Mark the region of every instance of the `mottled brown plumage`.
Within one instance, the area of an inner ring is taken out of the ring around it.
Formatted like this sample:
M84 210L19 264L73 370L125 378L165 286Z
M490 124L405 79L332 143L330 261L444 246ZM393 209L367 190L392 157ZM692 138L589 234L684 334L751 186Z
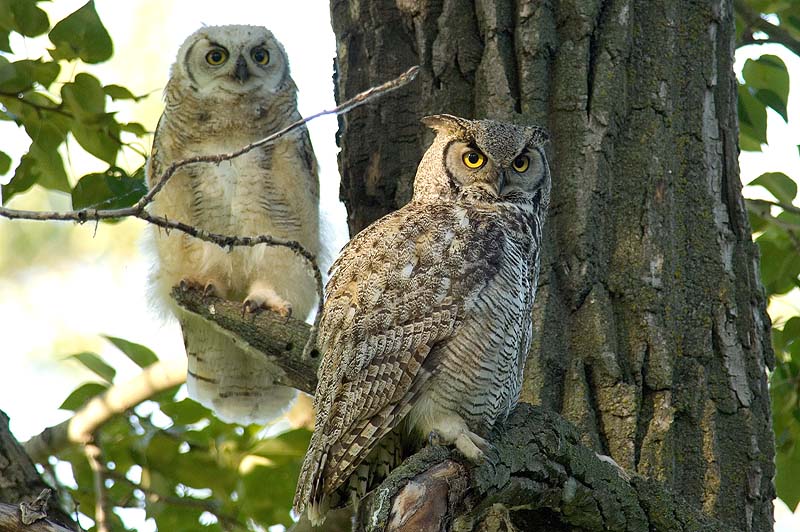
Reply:
M351 496L359 497L399 459L398 443L416 435L422 442L430 435L443 443L453 444L470 459L480 459L488 431L508 414L518 397L531 331L531 312L536 286L543 218L549 200L550 178L542 146L547 138L542 129L439 115L423 120L439 133L418 167L413 202L373 224L351 240L333 266L319 332L319 344L323 354L315 398L316 424L297 487L295 511L307 509L312 524L321 522L330 507L348 503Z

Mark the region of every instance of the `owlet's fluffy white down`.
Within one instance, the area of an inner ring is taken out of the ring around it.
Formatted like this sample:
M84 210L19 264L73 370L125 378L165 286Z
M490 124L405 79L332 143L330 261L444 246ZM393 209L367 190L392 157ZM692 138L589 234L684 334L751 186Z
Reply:
M153 228L152 239L158 258L153 277L160 300L166 302L181 324L188 361L188 395L214 411L220 419L243 424L267 422L283 413L297 396L294 389L276 385L273 378L280 371L262 356L252 353L221 331L178 308L168 294L179 283L202 287L207 293L242 302L244 311L251 312L263 308L304 319L316 302L315 280L304 260L287 248L262 245L227 250L176 231ZM156 131L147 170L147 184L152 189L170 163L193 156L229 153L267 136L300 119L296 103L297 88L290 75L286 52L270 31L260 26L233 25L204 27L189 36L180 48L165 90L165 108ZM302 127L270 144L253 150L237 158L218 164L200 163L182 167L170 179L151 204L151 213L219 234L245 236L267 234L281 239L297 241L313 254L320 253L319 220L319 188L317 165L307 130Z

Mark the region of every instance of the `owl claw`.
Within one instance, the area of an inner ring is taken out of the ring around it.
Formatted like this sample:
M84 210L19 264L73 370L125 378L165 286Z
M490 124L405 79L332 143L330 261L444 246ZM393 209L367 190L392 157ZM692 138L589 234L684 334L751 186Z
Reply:
M203 289L203 297L221 297L216 285L212 280L206 283Z
M223 298L224 296L215 281L211 280L207 281L204 285L202 282L187 278L180 279L179 286L182 291L193 290L202 290L202 297L216 297Z
M200 288L200 284L190 279L185 278L180 280L179 287L181 291L185 291L196 288Z
M497 452L495 448L490 442L470 431L466 431L459 434L456 438L454 443L459 452L473 463L480 463L486 460L486 455Z

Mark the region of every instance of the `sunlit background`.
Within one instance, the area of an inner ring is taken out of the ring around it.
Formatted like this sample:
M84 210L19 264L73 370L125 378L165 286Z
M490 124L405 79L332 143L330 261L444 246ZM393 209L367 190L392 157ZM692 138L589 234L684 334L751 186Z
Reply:
M81 225L0 220L0 402L0 406L11 418L11 429L22 442L70 416L57 407L81 383L95 377L76 362L63 360L66 356L83 351L98 352L117 368L120 381L136 375L140 369L103 340L102 334L117 336L149 346L163 359L185 356L177 324L157 313L148 302L147 278L151 259L140 250L144 223L133 219L118 224ZM177 49L185 37L202 25L244 23L266 25L285 46L299 91L299 109L304 116L333 106L332 65L336 47L329 20L327 0L262 1L228 0L224 2L145 0L130 2L96 0L96 7L114 42L115 52L110 62L85 68L105 83L128 86L136 95L150 95L137 104L115 102L120 121L137 121L152 131L162 110L161 94ZM740 158L742 182L747 183L766 171L781 171L795 178L800 168L800 59L779 45L748 46L737 52L736 68L739 73L746 59L769 53L780 56L788 66L794 90L790 91L789 127L776 112L768 110L768 144L762 153L744 152ZM308 124L321 170L321 196L332 249L337 249L346 241L345 210L338 200L339 179L336 164L335 117L323 117ZM10 207L38 209L68 209L70 199L36 189L13 199ZM65 153L72 176L105 170L106 164L89 155L73 142ZM27 150L26 137L13 123L0 122L3 151L17 158ZM14 34L11 44L16 53L30 58L46 54L47 38L23 39ZM770 305L772 320L781 323L787 315L800 315L797 290ZM776 506L776 532L800 531L800 515L778 502ZM62 0L40 4L54 22L79 8L86 0ZM125 522L142 530L152 530L154 525L142 522L144 510L131 510ZM142 165L143 159L130 150L119 164L131 172ZM758 187L745 190L747 197L769 197ZM0 177L2 183L9 181L11 174ZM61 72L66 79L75 72Z

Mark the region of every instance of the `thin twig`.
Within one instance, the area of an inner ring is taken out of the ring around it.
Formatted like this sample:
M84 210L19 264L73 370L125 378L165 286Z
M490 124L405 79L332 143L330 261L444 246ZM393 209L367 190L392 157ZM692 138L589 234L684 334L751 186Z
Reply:
M251 246L262 244L273 246L287 247L308 261L312 268L317 283L318 301L318 314L322 314L323 290L322 277L314 255L308 251L298 242L279 239L268 235L245 237L212 233L190 225L148 213L145 208L177 170L188 165L198 163L218 163L238 157L258 147L271 143L316 118L327 115L340 115L405 85L415 78L419 70L419 66L414 66L395 79L360 93L331 110L325 110L296 121L284 128L262 139L233 152L223 154L198 156L174 162L167 167L161 176L154 179L155 185L138 201L132 206L127 208L103 210L99 209L85 209L59 212L47 211L30 211L11 209L0 207L0 216L10 219L69 221L84 223L88 221L94 221L135 217L162 228L177 230L202 240L217 244L222 247Z
M106 468L104 464L101 449L93 442L85 444L84 451L93 474L94 484L94 489L96 498L95 505L95 523L97 532L110 532L110 529L107 518L110 512L108 505L109 503L105 487L105 480L107 472Z
M760 13L752 9L745 0L734 0L735 12L739 14L750 28L767 34L771 41L777 42L796 54L800 56L800 40L795 39L787 30L782 27L773 24L761 17ZM759 44L759 40L754 40L753 44Z
M800 208L790 204L786 203L760 199L751 199L747 198L745 201L748 203L755 205L768 206L772 207L772 206L780 208L787 212L790 212L796 214L800 214Z

